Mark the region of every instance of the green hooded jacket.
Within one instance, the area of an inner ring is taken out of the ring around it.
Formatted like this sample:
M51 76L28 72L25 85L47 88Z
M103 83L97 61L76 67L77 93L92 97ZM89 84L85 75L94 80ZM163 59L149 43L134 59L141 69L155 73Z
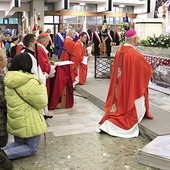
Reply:
M4 80L5 84L5 96L7 104L7 129L9 133L18 137L25 138L33 137L34 136L39 135L46 132L47 130L47 126L43 116L43 110L47 105L48 100L47 95L47 91L45 85L41 83L41 82L37 77L33 75L28 73L24 73L21 71L9 71L6 75Z

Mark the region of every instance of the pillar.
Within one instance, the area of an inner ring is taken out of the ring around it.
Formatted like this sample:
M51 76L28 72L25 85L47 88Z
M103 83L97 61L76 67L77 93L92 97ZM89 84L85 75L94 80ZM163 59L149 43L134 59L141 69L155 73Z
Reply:
M37 23L38 27L42 28L43 30L44 26L44 1L40 0L32 0L30 6L30 20L31 30L32 30L34 23L34 18L35 14L37 18Z

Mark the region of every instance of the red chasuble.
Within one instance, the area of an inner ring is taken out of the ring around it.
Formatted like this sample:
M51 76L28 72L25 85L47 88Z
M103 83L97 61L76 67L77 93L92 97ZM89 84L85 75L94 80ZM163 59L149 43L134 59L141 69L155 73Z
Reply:
M72 56L70 56L70 58L68 53L72 54L75 43L71 38L67 37L66 37L64 41L64 46L62 47L68 51L63 51L61 57L61 61L69 60L72 61Z
M76 76L77 78L78 74L79 74L79 83L77 84L81 84L81 85L85 83L87 75L87 65L83 64L82 62L84 58L85 54L85 46L78 40L75 44L73 51L73 54L74 56L72 61L76 64L72 64L71 67L71 72L72 80L74 83ZM78 66L79 68L79 73L77 71L78 71L77 68Z
M113 65L112 70L111 80L105 107L105 113L102 119L98 124L103 124L107 120L119 127L126 130L131 129L138 121L138 119L135 104L135 100L143 96L145 97L145 103L146 111L145 115L149 118L153 118L149 112L148 89L148 84L152 74L152 69L145 59L143 55L138 52L131 46L122 46L116 54Z
M38 54L39 60L38 61L40 66L42 70L42 72L46 72L48 75L50 72L51 68L48 56L42 47L38 44Z

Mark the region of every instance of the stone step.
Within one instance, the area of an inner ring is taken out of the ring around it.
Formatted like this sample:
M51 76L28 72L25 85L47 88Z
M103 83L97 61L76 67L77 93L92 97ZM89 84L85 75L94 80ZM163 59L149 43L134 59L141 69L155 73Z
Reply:
M170 146L169 142L170 140L170 136L168 135L164 135L166 136L160 136L156 138L139 151L138 156L138 163L139 163L156 168L163 170L169 170L170 168Z
M170 114L169 112L162 109L158 106L151 102L150 103L150 111L152 114L154 118L153 120L149 119L144 119L140 122L139 127L140 131L140 135L151 142L138 152L138 162L146 165L164 170L170 170L170 160L166 158L156 154L150 153L148 152L148 148L151 146L160 139L158 136L165 136L169 134L170 130L169 122L170 118ZM90 101L103 110L104 110L105 103L107 95L109 84L109 80L105 79L105 80L101 79L97 79L89 78L86 83L82 86L78 85L75 90L81 95ZM168 147L169 151L170 151L170 146Z
M147 139L150 141L157 137L158 136L166 135L169 134L170 130L169 122L170 118L170 113L151 103L150 104L150 111L152 114L154 118L153 120L149 119L144 119L140 122L139 126L140 130L140 135L146 139ZM104 110L105 103L107 95L109 83L110 80L106 79L105 80L101 79L98 79L88 78L86 83L82 86L83 85L77 85L75 90L94 104L103 110Z

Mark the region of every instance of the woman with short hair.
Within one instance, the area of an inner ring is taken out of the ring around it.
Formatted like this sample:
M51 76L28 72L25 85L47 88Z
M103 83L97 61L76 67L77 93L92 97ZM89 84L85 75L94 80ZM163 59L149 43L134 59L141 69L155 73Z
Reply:
M46 106L48 101L47 97L47 93L45 85L34 75L31 72L32 65L32 61L28 53L18 53L14 58L11 66L11 70L6 74L4 82L5 82L5 95L7 103L7 108L8 112L7 117L7 129L10 134L14 136L14 143L7 145L4 149L5 153L8 155L9 159L14 159L34 155L37 151L39 146L41 134L47 132L47 126L43 116L43 110Z

